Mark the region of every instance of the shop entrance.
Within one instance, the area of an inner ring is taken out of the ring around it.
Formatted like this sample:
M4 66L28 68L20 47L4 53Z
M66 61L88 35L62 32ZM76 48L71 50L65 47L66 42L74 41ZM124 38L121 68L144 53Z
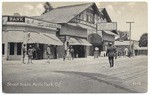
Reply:
M77 58L81 58L85 57L85 46L79 45L75 45L73 46L72 46L74 50L74 57Z
M39 59L43 59L44 45L44 44L27 44L27 50L28 50L30 45L32 46L33 50L33 59L37 59L35 60Z

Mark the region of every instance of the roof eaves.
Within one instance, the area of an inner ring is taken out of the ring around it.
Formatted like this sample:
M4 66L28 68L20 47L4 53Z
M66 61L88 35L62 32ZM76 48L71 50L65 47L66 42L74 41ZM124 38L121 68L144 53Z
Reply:
M76 15L71 19L67 22L67 23L73 19L77 16L88 8L92 6L94 3L89 3L87 4L91 4L90 5L78 14Z

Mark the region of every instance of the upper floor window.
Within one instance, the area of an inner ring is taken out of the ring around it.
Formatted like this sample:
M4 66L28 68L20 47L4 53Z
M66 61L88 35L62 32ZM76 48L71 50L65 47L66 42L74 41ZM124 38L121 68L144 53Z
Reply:
M86 20L87 22L94 23L94 16L90 15L87 15Z

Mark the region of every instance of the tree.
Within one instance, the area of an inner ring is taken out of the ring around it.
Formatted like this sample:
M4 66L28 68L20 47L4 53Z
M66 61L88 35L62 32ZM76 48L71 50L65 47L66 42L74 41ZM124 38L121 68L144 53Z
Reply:
M148 45L148 33L144 33L140 38L139 42L139 46L142 47L147 47Z
M52 9L53 11L53 8L49 2L46 2L44 5L44 7L45 11L41 14L44 14L51 11Z

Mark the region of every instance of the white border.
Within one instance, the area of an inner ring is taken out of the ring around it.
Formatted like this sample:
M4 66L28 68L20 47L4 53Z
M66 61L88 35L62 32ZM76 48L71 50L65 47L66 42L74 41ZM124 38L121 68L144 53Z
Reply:
M149 26L149 21L150 23L149 16L149 4L150 0L27 0L29 1L25 0L1 0L0 3L1 8L0 13L1 15L0 22L3 22L2 21L2 2L47 2L45 1L52 2L147 2L148 6L148 26ZM0 80L0 86L1 84L0 88L1 90L0 94L6 94L2 92L2 63L0 64L1 70L0 77L1 75ZM150 89L149 91L150 88L149 81L150 83L149 79L148 77L148 80L148 92L144 94L150 94ZM148 58L148 71L149 72L150 71L149 64L150 64L149 59L150 61L149 57ZM0 34L0 41L2 44L2 32ZM2 53L0 53L1 58L0 59L1 63L2 61ZM2 23L1 24L0 27L1 31L2 31ZM148 43L150 46L150 39L148 39ZM148 49L148 56L149 56L150 56L150 52ZM0 50L2 50L2 45L0 45ZM150 35L148 32L148 37L150 37ZM150 75L150 74L148 73L148 75L149 77ZM100 94L105 95L105 94L100 93ZM148 31L149 31L149 27L148 27ZM62 94L65 95L65 94L66 93ZM112 94L111 92L110 94ZM119 92L118 94L120 94ZM30 95L29 93L28 95ZM149 49L149 46L148 47Z

